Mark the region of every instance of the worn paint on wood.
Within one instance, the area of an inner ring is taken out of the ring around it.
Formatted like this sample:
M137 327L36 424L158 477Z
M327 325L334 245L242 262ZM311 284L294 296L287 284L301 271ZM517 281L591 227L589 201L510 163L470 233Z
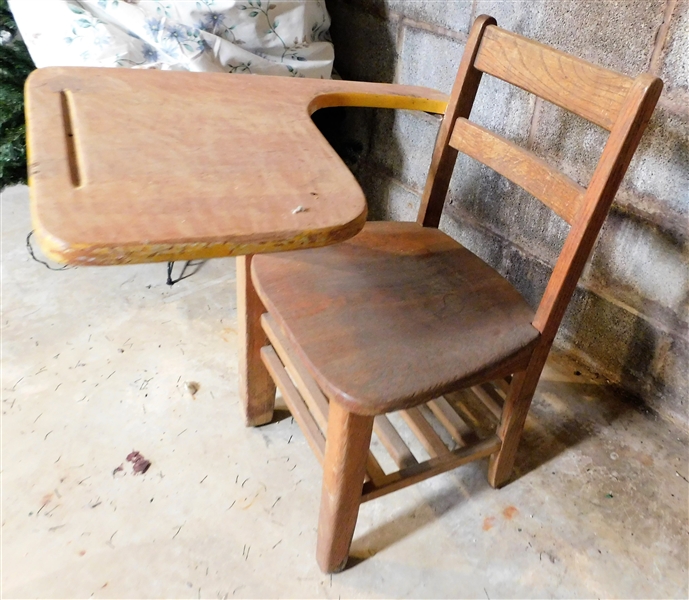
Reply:
M33 220L37 239L48 256L60 262L98 265L195 259L278 251L327 245L350 238L362 228L366 217L366 198L352 175L309 117L317 109L333 106L374 106L444 113L447 96L426 88L368 83L143 70L80 68L48 68L35 71L26 83L29 165Z

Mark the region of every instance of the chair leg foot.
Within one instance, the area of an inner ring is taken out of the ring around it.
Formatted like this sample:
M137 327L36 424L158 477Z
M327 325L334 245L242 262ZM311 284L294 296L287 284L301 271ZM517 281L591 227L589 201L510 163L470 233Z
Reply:
M239 352L239 370L240 396L244 409L246 426L258 426L272 421L275 402L276 387L260 357L260 349L269 343L260 323L260 319L265 310L252 283L250 271L252 255L236 257L237 278L237 309Z
M317 559L319 566L324 573L337 573L345 568L358 515L373 425L373 417L352 414L335 402L330 402L330 408L326 444L322 493L318 529Z
M325 570L321 565L321 568L324 573L331 574L336 574L341 572L344 571L347 565L349 560L349 556L347 555L339 565L335 567L330 570Z
M514 375L503 409L501 419L497 433L503 442L499 451L490 456L488 471L488 480L490 485L495 488L500 488L508 482L512 474L517 450L538 379L537 375L534 382L529 381L527 374L528 370Z
M512 474L513 465L508 467L505 461L500 461L500 451L499 451L490 457L488 469L488 481L490 486L496 489L500 488L507 484Z

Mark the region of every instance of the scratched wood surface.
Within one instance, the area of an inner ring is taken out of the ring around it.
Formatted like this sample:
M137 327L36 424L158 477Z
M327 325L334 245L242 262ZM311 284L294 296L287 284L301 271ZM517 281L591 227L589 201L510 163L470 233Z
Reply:
M35 233L44 251L56 261L83 264L111 264L175 260L247 254L326 245L350 238L362 228L366 217L366 200L355 179L311 121L310 114L322 107L351 105L414 109L443 114L448 97L425 88L354 82L143 70L79 68L47 68L32 73L25 88L28 125L29 177Z
M255 256L252 262L252 277L262 302L296 349L297 354L327 396L359 414L377 414L418 405L449 390L513 372L523 366L540 334L531 324L535 315L518 292L488 265L443 232L414 223L369 222L358 235L342 244L314 250Z
M334 402L330 408L323 471L323 475L317 544L317 561L322 571L326 573L339 572L345 567L362 497L362 491L368 457L374 417L353 414Z
M490 26L485 29L474 64L475 68L509 82L563 108L567 109L608 130L612 129L633 82L632 78L598 66L535 41L494 26Z

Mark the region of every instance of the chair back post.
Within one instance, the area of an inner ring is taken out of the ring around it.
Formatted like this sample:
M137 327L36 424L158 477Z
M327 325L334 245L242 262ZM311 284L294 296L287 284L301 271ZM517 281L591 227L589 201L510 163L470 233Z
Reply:
M497 24L493 17L481 15L474 22L465 48L446 111L440 126L420 207L416 221L426 227L438 227L456 160L458 151L448 144L457 118L461 117L468 118L471 111L483 73L473 66L486 27Z
M647 73L632 78L587 62L540 43L496 27L496 19L483 15L476 20L469 37L445 116L440 128L417 221L425 226L438 227L458 151L461 151L495 170L535 196L570 224L571 228L539 305L532 325L541 332L541 348L547 354L620 184L664 86L661 80ZM610 131L609 137L587 189L583 187L527 150L498 135L468 121L483 72L487 73L570 111Z
M502 412L497 434L502 443L500 451L490 458L489 480L496 488L508 480L531 399L558 329L612 202L657 102L663 86L662 81L648 74L643 74L634 79L597 66L547 46L493 26L488 27L484 21L479 48L473 48L472 68L503 80L607 129L610 134L590 182L586 189L529 151L467 120L467 114L454 116L450 138L446 143L488 166L535 196L570 224L571 228L539 304L532 324L541 334L525 369L514 374ZM442 205L442 197L425 216L423 225L438 224ZM443 181L449 181L451 175L443 174ZM426 186L432 190L434 181Z
M497 488L507 481L510 475L522 426L530 405L530 400L535 390L559 326L617 191L654 109L663 87L662 81L648 74L642 74L635 79L617 115L609 137L550 278L532 324L542 334L525 370L515 374L497 432L498 437L504 442L501 453L508 456L498 459L498 454L491 457L488 473L490 484ZM515 427L514 422L522 424Z
M634 79L597 66L552 48L496 27L494 18L479 17L471 33L448 107L439 132L418 220L424 226L438 226L458 150L475 158L530 192L570 224L571 228L532 322L541 335L525 369L514 375L497 434L503 443L502 450L491 459L488 475L492 485L501 485L509 477L522 426L542 370L563 317L620 184L657 102L663 85L661 80L645 73ZM529 151L468 121L482 73L487 73L570 111L608 130L610 134L590 182L586 189Z
M663 81L644 72L635 79L618 114L602 154L583 198L583 202L573 223L537 310L533 325L542 333L542 342L549 348L556 334L570 300L621 182L655 107L663 87Z

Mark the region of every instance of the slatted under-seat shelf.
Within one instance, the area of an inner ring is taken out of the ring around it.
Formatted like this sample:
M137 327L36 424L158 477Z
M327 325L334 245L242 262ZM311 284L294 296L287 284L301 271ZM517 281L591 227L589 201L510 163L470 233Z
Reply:
M505 379L435 398L424 405L383 415L374 418L374 442L368 456L366 478L363 489L362 502L373 499L491 454L500 448L501 442L495 433L508 383ZM301 429L318 460L322 463L324 459L329 405L327 399L296 356L272 317L265 313L260 322L271 344L261 349L262 359L280 391L285 402ZM380 464L394 465L391 470Z

